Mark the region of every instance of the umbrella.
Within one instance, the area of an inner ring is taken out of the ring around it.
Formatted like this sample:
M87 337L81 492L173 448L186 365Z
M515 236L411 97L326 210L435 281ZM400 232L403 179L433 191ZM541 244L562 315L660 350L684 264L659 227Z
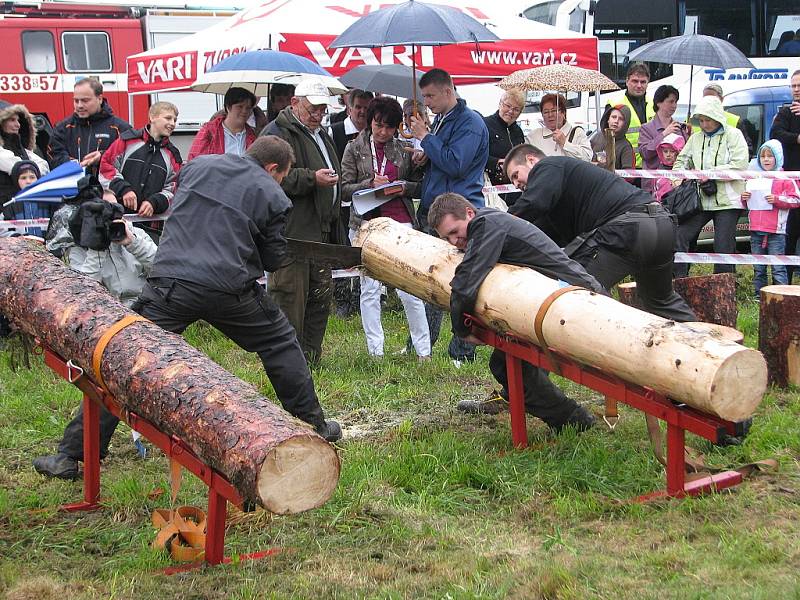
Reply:
M416 46L435 46L470 42L474 43L499 41L498 37L475 19L454 8L435 4L429 4L413 0L389 6L370 13L359 19L329 44L331 48L352 47L379 47L405 45L410 44L412 48L412 76L416 79ZM416 86L412 86L412 96L416 105Z
M596 95L595 105L598 125L600 121L600 111L598 97L600 91L620 89L614 82L598 71L562 64L555 64L516 71L505 77L498 83L499 87L506 90L514 88L529 91L539 90L574 91L594 91Z
M309 76L315 76L328 88L331 95L341 94L347 91L346 87L327 71L309 59L286 52L271 50L256 50L233 55L221 61L199 76L191 87L197 91L223 94L233 87L242 87L257 96L266 96L269 84L279 83L295 85Z
M420 93L418 85L414 86L416 90L412 89L412 82L415 77L418 83L423 73L405 65L397 64L389 65L363 65L353 68L340 78L341 82L349 87L407 98Z
M598 71L562 64L554 64L535 68L520 70L504 77L498 84L502 89L541 90L593 91L616 90L620 89L614 82Z
M715 37L696 34L675 36L654 41L646 44L634 50L627 55L630 60L658 62L670 64L677 64L690 65L689 114L691 116L691 107L693 68L695 65L725 69L732 68L754 68L753 63L734 45L722 39Z
M15 202L32 200L56 203L61 203L64 196L74 196L78 190L77 185L78 181L84 174L84 169L74 160L61 165L26 188L3 206L9 205Z

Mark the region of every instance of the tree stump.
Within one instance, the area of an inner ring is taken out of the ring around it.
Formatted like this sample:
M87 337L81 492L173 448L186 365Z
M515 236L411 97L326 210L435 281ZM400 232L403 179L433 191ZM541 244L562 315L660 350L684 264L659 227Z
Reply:
M731 273L716 274L674 279L673 285L676 292L683 297L698 317L698 321L716 324L736 329L738 313L735 290L735 274ZM619 298L622 303L638 308L642 308L636 289L636 284L632 282L618 285Z
M759 348L767 361L769 382L784 388L789 384L800 385L800 286L784 285L763 286L760 293Z

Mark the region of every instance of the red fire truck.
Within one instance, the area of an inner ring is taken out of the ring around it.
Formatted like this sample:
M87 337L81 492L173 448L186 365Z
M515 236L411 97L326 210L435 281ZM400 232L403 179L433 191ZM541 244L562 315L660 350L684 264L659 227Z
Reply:
M48 131L54 124L73 113L72 90L77 80L93 76L103 84L105 96L117 115L127 120L129 116L126 64L128 56L209 27L220 19L231 15L234 11L153 9L49 2L36 3L0 2L0 52L4 53L0 66L0 99L7 102L25 104L36 119L38 128ZM216 96L189 92L133 96L135 116L145 116L150 101L167 100L175 102L181 111L180 127L185 131L195 131L217 108Z

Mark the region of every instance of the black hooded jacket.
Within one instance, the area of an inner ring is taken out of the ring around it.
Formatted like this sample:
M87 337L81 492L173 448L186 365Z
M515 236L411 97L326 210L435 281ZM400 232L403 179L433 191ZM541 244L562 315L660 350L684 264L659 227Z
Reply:
M115 116L112 109L104 98L98 112L86 118L81 118L74 114L58 123L54 130L50 146L50 163L52 168L74 159L79 160L91 153L97 151L104 152L119 136L123 132L131 129L130 124Z

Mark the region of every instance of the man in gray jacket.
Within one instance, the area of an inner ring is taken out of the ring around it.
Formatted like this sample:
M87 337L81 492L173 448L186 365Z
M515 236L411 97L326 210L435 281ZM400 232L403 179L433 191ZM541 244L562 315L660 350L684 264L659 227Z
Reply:
M292 238L316 242L345 243L345 224L339 224L340 200L339 177L341 168L334 144L321 125L330 95L324 84L312 79L301 81L297 86L290 106L282 110L273 122L269 124L262 135L276 135L287 141L293 150L296 161L280 185L294 206L286 227L286 235ZM302 262L293 262L270 273L268 291L295 329L299 343L310 365L317 363L321 357L323 340L330 311L332 293L331 272L330 268Z

